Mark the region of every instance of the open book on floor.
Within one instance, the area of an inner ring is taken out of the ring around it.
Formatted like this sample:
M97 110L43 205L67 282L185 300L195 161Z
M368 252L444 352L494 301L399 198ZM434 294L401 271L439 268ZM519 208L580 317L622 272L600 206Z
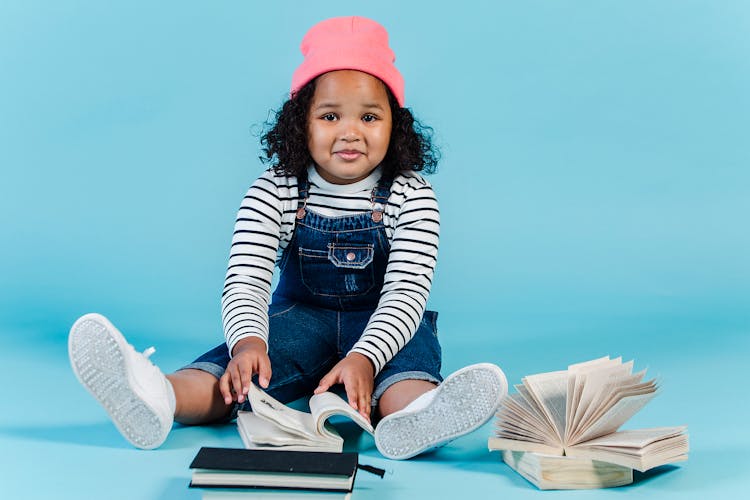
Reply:
M252 383L248 397L253 412L239 412L237 419L238 430L246 448L253 449L272 449L292 451L320 451L341 452L343 448L343 439L327 421L333 415L345 416L353 421L370 434L374 432L372 425L339 396L331 392L325 392L311 397L309 403L311 414L296 410L277 401Z
M567 370L529 375L516 388L518 392L505 397L497 414L495 435L488 442L490 450L505 450L571 457L601 461L642 471L664 464L686 460L688 451L688 439L686 426L619 431L620 426L648 403L656 393L657 386L654 380L644 381L645 371L632 373L633 362L622 363L621 358L613 359L606 357L569 366Z

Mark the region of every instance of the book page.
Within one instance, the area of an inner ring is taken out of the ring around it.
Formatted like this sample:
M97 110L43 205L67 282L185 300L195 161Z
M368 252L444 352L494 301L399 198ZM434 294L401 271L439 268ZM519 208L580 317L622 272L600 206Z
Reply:
M289 433L274 423L259 416L252 412L246 411L238 411L237 423L242 435L254 443L259 444L267 444L279 446L290 445L303 444L309 441L309 440L296 434Z
M549 421L555 430L558 443L562 444L565 431L566 404L568 381L568 375L567 371L557 371L527 376L522 379L524 385Z
M598 373L605 369L616 366L621 365L621 358L611 359L607 356L602 358L580 363L569 365L568 370L569 375L568 384L568 390L566 406L566 441L568 436L574 430L577 421L588 406L590 402L592 390L591 383L587 384L588 375L593 373L594 382ZM589 389L584 396L584 387L589 387Z
M564 451L561 447L540 443L533 443L529 441L521 441L514 439L509 439L498 437L490 437L487 441L487 446L491 451L496 450L527 451L531 451L537 453L545 453L549 455L557 455L562 456Z
M621 358L619 357L611 360L609 356L605 356L597 359L572 364L568 366L568 372L584 372L588 371L613 364L621 364Z
M627 371L619 370L609 370L600 374L593 374L600 379L599 382L595 387L596 390L590 403L590 408L595 410L604 405L607 399L618 389L640 384L645 374L645 370L634 374L630 374L632 366L623 365L617 368L627 368Z
M330 442L311 442L308 438L287 432L274 423L259 416L249 411L238 411L237 426L245 448L252 449L256 448L265 449L282 449L288 451L322 451L341 452L343 448L343 440L336 432L337 439ZM331 432L336 433L335 428Z
M317 432L321 434L329 434L330 432L325 425L326 420L334 415L341 415L349 418L370 434L375 433L371 423L349 405L346 401L336 394L332 392L325 392L311 397L309 403L313 419L316 424Z
M602 373L595 372L587 375L587 381L591 382L590 386L583 389L580 407L576 412L572 426L568 430L568 442L585 431L587 427L613 404L612 399L620 391L638 385L645 374L645 370L633 375L629 374L632 364L622 365L627 371L615 370L606 370Z
M607 412L621 399L627 396L632 396L652 393L656 391L656 385L654 380L643 383L639 383L631 380L632 383L620 386L615 383L607 384L602 390L602 395L597 402L597 407L592 406L591 411L587 415L580 423L574 435L577 436L584 432Z
M518 393L518 399L514 395L508 396L511 398L525 409L531 414L535 416L537 420L547 426L554 432L552 425L548 418L545 414L539 403L523 384L519 384L514 386Z
M254 414L271 422L277 425L289 433L306 438L312 441L320 441L331 437L328 433L324 436L318 433L314 420L311 414L299 411L289 407L279 402L251 383L248 398Z
M657 466L686 460L689 449L689 444L685 426L626 431L622 431L585 442L566 449L566 454L573 456L616 463L639 470L644 471Z
M572 444L580 443L592 439L614 432L631 417L647 404L655 395L654 391L649 393L626 396L618 400L608 411L592 422L591 426L579 436L577 436Z
M489 450L505 450L543 453L553 455L562 456L564 452L563 448L544 444L497 437L490 437L488 440L488 446Z
M643 448L655 442L680 435L687 430L687 426L678 426L676 427L663 427L620 431L597 438L580 444L581 447L604 447Z
M498 437L504 437L525 440L542 443L549 443L554 442L554 439L550 439L548 435L539 431L539 428L520 417L509 414L498 417L503 419L500 423L496 424L496 430L495 432Z
M573 426L576 409L579 407L582 389L585 383L585 374L569 373L566 403L566 418L565 435L562 443L567 443L569 435Z
M513 394L503 399L500 409L497 414L498 422L500 423L499 427L508 427L507 423L514 426L513 431L517 434L524 434L530 439L535 441L551 443L556 443L556 436L554 428L551 425L543 416L534 411L524 397L519 394Z
M517 426L515 423L506 421L501 429L497 429L495 432L495 437L532 442L542 444L549 443L549 440L544 436L537 435L533 429L529 429L522 426Z
M618 358L605 365L601 365L587 372L581 373L584 378L580 392L580 396L576 407L571 410L571 418L567 429L569 438L579 432L582 424L600 405L602 400L608 396L612 387L625 384L623 379L629 377L632 371L633 361L621 364L621 358Z

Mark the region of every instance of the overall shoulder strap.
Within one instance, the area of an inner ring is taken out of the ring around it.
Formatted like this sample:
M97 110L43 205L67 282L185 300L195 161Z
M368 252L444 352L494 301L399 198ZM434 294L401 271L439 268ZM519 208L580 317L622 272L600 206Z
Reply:
M296 217L297 219L301 219L305 217L306 212L305 208L309 194L309 182L306 173L297 177L298 187L298 205Z
M392 177L383 175L379 180L373 191L371 202L371 217L374 222L381 222L386 205L391 192L391 188L393 181Z

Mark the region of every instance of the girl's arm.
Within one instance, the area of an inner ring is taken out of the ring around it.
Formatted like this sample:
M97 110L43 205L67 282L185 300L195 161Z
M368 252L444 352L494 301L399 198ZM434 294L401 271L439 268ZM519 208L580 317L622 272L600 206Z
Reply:
M379 303L359 341L354 346L351 352L357 352L369 357L375 368L375 375L411 339L418 327L425 309L431 286L437 257L440 221L438 206L434 191L428 183L420 177L398 177L393 183L406 183L403 187L403 201L393 214L394 229L384 285Z
M282 220L284 212L282 198L273 173L268 170L251 186L243 200L236 220L225 283L221 301L223 326L227 345L230 353L241 339L252 337L258 337L268 343L268 311L273 273L282 232Z

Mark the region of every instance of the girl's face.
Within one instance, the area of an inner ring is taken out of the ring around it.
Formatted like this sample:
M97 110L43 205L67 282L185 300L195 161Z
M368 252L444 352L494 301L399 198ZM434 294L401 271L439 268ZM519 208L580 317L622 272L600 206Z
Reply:
M391 134L392 118L390 106L385 86L379 79L363 72L352 70L338 70L321 75L317 80L308 118L308 149L315 163L318 174L328 182L336 184L350 184L366 178L383 160L387 152Z

